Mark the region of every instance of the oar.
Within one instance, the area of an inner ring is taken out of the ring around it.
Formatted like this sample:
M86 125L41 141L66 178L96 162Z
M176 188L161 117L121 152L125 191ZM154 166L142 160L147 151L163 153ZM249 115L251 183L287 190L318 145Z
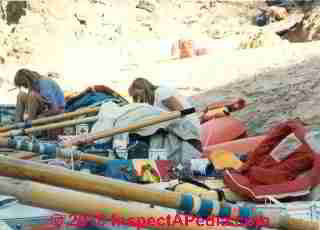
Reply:
M233 112L239 110L245 107L246 105L246 101L240 98L241 99L238 99L230 101L223 101L211 103L208 107L208 110L212 110L220 108L226 108L230 114L230 112Z
M97 113L99 110L99 108L95 108L88 108L82 109L78 111L70 112L57 115L53 116L46 117L33 120L26 122L21 122L10 125L4 127L0 127L0 132L4 132L8 131L12 129L18 129L31 128L32 126L46 124L69 119L79 116L84 115L90 113Z
M41 131L54 129L58 128L62 128L79 124L84 123L93 123L97 121L98 119L97 115L92 117L90 117L79 119L64 121L56 123L43 125L35 127L28 128L24 128L12 130L7 132L0 132L0 137L20 136L21 135L29 134ZM219 110L217 109L216 109L214 110Z
M12 130L4 133L0 133L0 137L18 136L22 135L29 134L41 131L50 130L58 128L62 128L70 126L72 126L83 123L92 123L96 122L98 118L97 116L92 116L94 117L89 117L81 119L70 120L46 125L29 128L23 129Z
M67 148L73 145L88 143L92 142L95 140L112 136L118 134L135 130L141 128L146 127L151 125L185 116L192 113L197 112L194 108L185 110L173 112L168 112L164 113L157 117L149 119L145 121L122 128L113 129L92 134L88 135L82 135L73 139L71 142L67 142L59 146L52 144L47 144L26 142L22 140L11 140L4 138L0 139L0 147L2 142L3 142L2 146L12 148L19 150L29 151L39 153L39 154L54 155L54 157L70 158L72 157L76 160L81 160L94 161L100 164L106 163L110 159L105 157L92 154L87 154L76 151L72 149L68 150ZM68 121L50 125L42 126L34 128L26 129L23 133L30 133L35 131L46 130L51 128L64 127L66 124L71 125L78 123L76 119L75 121ZM96 116L92 118L79 119L79 123L87 122L92 119L92 121L96 120ZM19 130L12 130L11 133Z
M156 117L150 118L141 122L135 123L137 124L132 124L127 127L111 129L112 130L101 131L96 133L83 135L76 137L69 141L64 143L62 146L66 148L69 147L77 145L91 143L97 140L113 136L119 134L137 130L146 127L168 121L183 117L194 113L197 112L195 108L189 108L191 109L186 109L181 111L167 112L160 115Z
M62 223L68 219L72 219L80 225L80 221L87 217L92 218L92 225L116 228L122 223L128 222L129 218L133 221L131 227L142 228L182 230L184 229L193 230L207 229L218 230L223 230L232 229L243 230L246 228L239 228L219 226L218 228L217 223L209 225L203 224L198 225L196 221L196 217L181 216L182 224L177 223L173 224L176 215L175 211L164 211L157 209L148 207L144 204L141 205L109 199L101 196L70 190L30 181L14 179L3 177L0 180L0 193L4 195L15 197L22 204L40 208L53 210L63 213L53 215L50 224L57 228ZM156 227L150 220L154 219L153 223L159 222ZM102 221L109 221L107 224ZM170 219L168 220L168 215Z
M20 129L31 128L32 126L36 126L44 124L47 124L59 121L64 120L70 119L75 117L91 113L97 113L99 110L98 106L93 108L85 108L77 111L64 113L58 115L41 118L25 122L21 122L2 127L0 127L0 133L8 131L12 129ZM240 99L236 99L238 100L228 101L223 101L211 103L209 106L207 106L209 110L217 109L225 107L231 109L237 104L242 108L241 106L244 105L244 100Z
M22 159L26 160L39 155L40 154L30 152L20 151L18 152L2 153L0 154L2 155L18 159Z
M3 176L13 177L19 179L26 179L60 187L107 196L117 199L141 202L181 210L201 216L208 216L213 214L218 215L220 208L220 204L218 201L214 201L201 199L195 195L183 194L177 192L165 191L157 189L153 189L141 185L109 178L70 170L59 167L51 166L31 161L21 160L11 158L4 156L0 156L0 175Z
M110 158L93 154L87 154L72 148L66 149L62 149L56 144L43 143L37 142L33 142L22 140L18 140L6 138L0 138L0 147L5 148L10 148L30 152L28 155L27 153L22 157L25 159L44 154L54 158L58 157L62 158L78 160L89 161L95 162L99 164L104 164L111 159ZM7 155L11 153L3 153Z
M39 119L31 121L31 123L20 123L11 125L4 128L0 128L0 137L17 136L21 135L28 134L40 131L53 129L66 127L71 126L82 123L91 123L97 121L97 116L86 118L74 120L65 121L57 123L52 122L56 122L60 120L67 119L89 113L98 112L98 108L87 108L82 111L67 113L56 116L44 118ZM211 110L218 110L222 105L216 105L214 106L209 106L208 109ZM5 132L3 131L14 129L16 129L11 131ZM36 127L31 127L34 125L41 125ZM47 124L49 123L53 123L54 124ZM45 124L44 126L40 124Z
M51 145L47 145L39 143L21 143L25 141L16 140L0 139L0 147L2 142L4 142L3 146L21 150L36 152L40 154L45 154L50 155L55 154L56 157L69 158L73 156L75 160L79 159L91 161L94 161L98 163L106 163L109 159L105 157L91 154L87 154L78 152L71 150L71 154L73 152L77 153L72 155L68 152L63 150L63 148L67 148L79 144L90 143L97 139L109 137L118 134L131 131L159 123L171 120L191 114L197 111L193 108L180 111L172 112L168 112L164 113L157 117L149 119L145 121L135 124L129 126L124 128L120 128L99 132L94 134L86 135L82 135L73 139L71 142L66 142L61 146ZM55 124L48 125L27 129L22 133L31 133L37 131L52 129L53 128L64 127L67 125L72 125L80 123L86 123L90 121L92 122L96 121L97 117L91 117L83 119L63 122ZM22 134L20 130L14 130L10 132L12 136L13 135ZM8 136L8 133L2 134L2 136Z
M70 189L107 196L117 199L128 201L133 201L156 205L180 210L190 214L203 217L213 216L230 217L234 208L214 200L206 200L194 195L156 189L137 184L94 175L70 170L59 167L49 166L34 162L14 159L0 155L0 175L16 178L32 180L38 182L65 188ZM285 216L279 216L279 220L273 220L269 222L270 226L274 226L281 227L288 230L302 230L301 227L305 230L316 230L319 224L308 221L299 220ZM244 217L255 217L255 208L238 207L239 218ZM36 197L39 195L31 193ZM23 189L27 190L28 188Z

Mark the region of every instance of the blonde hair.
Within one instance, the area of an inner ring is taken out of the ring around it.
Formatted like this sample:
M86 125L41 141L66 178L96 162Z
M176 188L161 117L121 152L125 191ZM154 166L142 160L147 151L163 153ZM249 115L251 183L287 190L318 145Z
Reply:
M156 90L157 86L153 85L151 82L144 78L136 78L132 83L129 88L129 96L133 97L133 102L147 103L151 105L153 105L154 101L154 91Z
M14 85L17 87L23 87L27 88L30 92L32 89L32 87L35 81L40 79L43 78L39 73L26 69L19 69L15 75L14 80Z

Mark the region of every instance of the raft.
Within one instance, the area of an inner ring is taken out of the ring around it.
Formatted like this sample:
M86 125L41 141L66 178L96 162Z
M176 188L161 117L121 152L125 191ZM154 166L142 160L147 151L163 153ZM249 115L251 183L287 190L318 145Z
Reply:
M209 147L210 146L234 140L245 137L246 135L247 129L243 122L240 121L232 117L220 117L222 118L214 119L208 121L201 125L201 140L202 144L205 149Z
M239 139L240 140L228 141L223 143L211 145L204 147L204 155L206 156L212 152L221 150L228 151L240 154L244 154L245 155L252 151L264 140L265 136L256 136L254 137L250 137Z

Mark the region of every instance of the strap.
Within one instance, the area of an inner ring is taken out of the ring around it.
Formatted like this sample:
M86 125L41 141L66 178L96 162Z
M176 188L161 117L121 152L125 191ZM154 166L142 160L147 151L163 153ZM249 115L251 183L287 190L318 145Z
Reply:
M196 180L195 180L191 178L183 177L178 179L181 180L178 182L183 182L192 184L196 186L201 187L208 190L209 191L214 191L216 192L218 196L218 200L219 202L223 202L225 201L229 203L236 204L236 202L235 201L231 201L227 199L225 193L222 189L218 188L211 188L205 184Z
M185 109L180 112L181 113L181 117L184 117L185 116L196 112L196 109L194 108L187 108L189 109Z
M188 183L195 185L199 187L201 187L210 191L211 189L211 188L207 186L207 185L203 183L188 177L182 177L178 179L183 182Z

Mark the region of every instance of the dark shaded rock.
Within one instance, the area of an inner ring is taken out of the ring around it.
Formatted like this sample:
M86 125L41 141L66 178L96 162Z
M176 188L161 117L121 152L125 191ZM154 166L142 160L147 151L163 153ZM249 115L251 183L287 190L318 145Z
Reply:
M6 20L8 25L13 24L18 24L21 17L25 15L26 15L27 2L25 1L8 1L6 8Z

